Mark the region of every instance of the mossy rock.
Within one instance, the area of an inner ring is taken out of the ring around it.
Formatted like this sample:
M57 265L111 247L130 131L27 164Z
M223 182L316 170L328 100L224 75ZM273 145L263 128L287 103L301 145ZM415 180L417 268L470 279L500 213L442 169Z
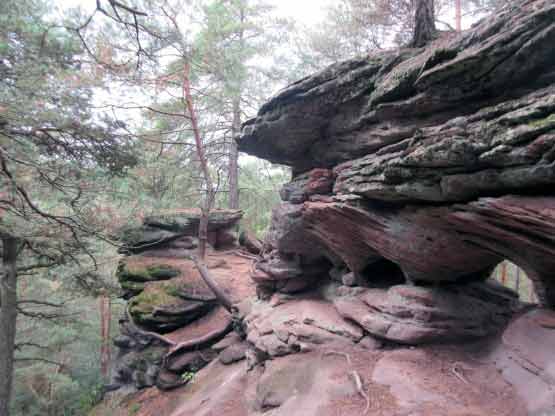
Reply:
M171 282L159 282L151 284L142 292L129 301L129 311L131 315L136 323L158 332L167 332L184 326L200 318L214 308L218 303L210 301L198 301L184 300L177 296L181 288Z
M141 283L153 281L166 280L170 279L179 275L180 271L174 267L164 264L142 265L138 264L134 264L130 261L122 261L118 266L117 277L122 286L124 282L137 282Z
M156 308L164 306L173 305L182 302L178 297L171 295L165 287L161 285L154 287L149 287L149 290L141 292L140 294L132 298L129 302L129 311L139 324L147 318L152 319L152 314Z
M550 115L544 118L530 121L527 126L529 126L536 129L555 129L555 114L550 114Z
M120 281L120 285L124 290L132 295L137 295L143 291L145 287L145 283L126 281Z
M180 236L182 233L167 229L163 229L146 225L141 226L127 226L120 229L117 233L117 238L127 246L124 251L143 251L165 243Z
M146 227L156 228L186 235L196 236L198 232L198 226L200 222L201 214L200 210L196 209L185 210L172 212L164 212L152 215L145 218L144 223ZM239 210L213 210L209 212L208 225L208 230L215 231L224 228L229 228L236 224L243 216L243 212Z

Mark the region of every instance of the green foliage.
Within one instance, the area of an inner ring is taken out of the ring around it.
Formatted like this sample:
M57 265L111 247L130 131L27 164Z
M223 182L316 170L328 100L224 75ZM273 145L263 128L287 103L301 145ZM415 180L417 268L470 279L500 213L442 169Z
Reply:
M245 212L242 223L242 227L254 232L259 238L263 238L271 222L272 208L280 203L279 190L284 183L290 180L290 172L288 168L280 167L258 159L250 158L241 163L239 180L240 190L240 206Z
M186 371L181 375L181 379L185 382L192 382L195 376L195 373L190 371Z
M100 372L99 362L100 330L100 319L96 299L75 291L76 299L71 299L71 277L62 275L54 280L48 277L35 276L27 282L20 282L20 291L25 299L48 299L48 303L64 305L60 307L51 307L44 305L27 306L18 319L18 348L16 359L25 361L16 361L15 382L15 392L12 404L12 414L18 416L53 414L57 415L78 416L87 414L89 410L101 400L102 396L104 380ZM124 307L121 303L113 303L112 335L117 335L117 318ZM26 360L31 357L38 360Z
M130 405L129 410L128 412L129 416L132 416L137 415L141 408L141 404L139 403L134 403Z

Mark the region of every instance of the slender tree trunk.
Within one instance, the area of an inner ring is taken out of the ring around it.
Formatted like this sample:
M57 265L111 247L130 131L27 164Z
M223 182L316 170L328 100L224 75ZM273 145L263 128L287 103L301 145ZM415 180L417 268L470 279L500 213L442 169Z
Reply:
M198 234L199 242L199 258L204 261L206 252L206 248L208 233L208 221L209 215L214 203L215 199L213 184L204 150L204 145L201 136L196 113L193 103L190 82L190 66L186 62L184 66L183 91L183 96L193 132L197 156L200 164L206 189L201 208L201 215L199 223L199 230Z
M17 248L18 244L16 238L9 236L2 236L3 251L2 255L3 261L3 270L0 279L0 416L9 416L9 404L11 399L14 359L17 312L17 273L16 268Z
M239 74L237 91L232 104L233 117L232 126L232 136L230 152L229 167L229 209L239 209L239 194L238 171L238 146L235 140L240 133L241 125L241 117L242 75L242 70ZM244 32L243 27L245 16L243 6L240 6L240 16L239 45L239 49L241 56L244 49Z
M414 33L411 46L416 47L422 47L434 39L436 34L434 4L434 0L416 0Z
M240 133L241 121L240 96L233 98L233 112L232 135L229 160L229 199L228 204L230 209L239 209L239 195L238 172L238 146L235 140Z
M199 160L206 187L206 191L201 209L201 215L199 225L199 258L195 259L195 263L204 281L209 287L222 305L227 310L232 313L232 303L230 298L222 291L205 266L204 263L208 230L208 220L210 211L215 201L215 193L205 154L195 109L194 109L189 77L190 73L190 68L187 62L184 67L183 92L183 96L192 127L194 136L197 155Z
M105 294L101 294L98 299L99 299L100 320L101 326L101 349L100 353L101 361L101 373L105 379L108 379L109 374L110 356L110 336L111 314L111 302L109 297Z
M457 32L461 32L462 28L462 15L461 4L461 0L455 0L456 23L456 30Z

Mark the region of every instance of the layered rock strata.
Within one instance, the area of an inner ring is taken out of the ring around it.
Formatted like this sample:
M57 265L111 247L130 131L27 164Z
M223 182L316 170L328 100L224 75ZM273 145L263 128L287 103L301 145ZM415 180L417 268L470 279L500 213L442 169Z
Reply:
M223 354L223 360L230 363L245 357L243 340L225 337L232 331L231 317L218 303L212 292L204 283L192 259L198 244L198 212L193 210L182 210L178 212L147 217L140 227L123 229L122 236L128 255L121 260L116 274L123 290L122 296L127 300L126 312L120 323L120 335L114 340L119 352L114 362L113 379L110 388L141 389L156 386L161 389L171 389L189 382L192 374ZM223 290L237 303L254 295L254 286L247 277L252 261L249 256L239 253L234 228L242 213L238 211L214 211L209 218L209 245L206 265ZM222 339L233 340L224 347L211 348L222 343Z
M389 286L405 282L418 285L466 284L484 280L499 261L509 259L521 267L532 280L542 305L555 307L555 199L552 189L555 177L555 4L546 0L518 1L460 36L447 36L422 49L392 50L335 64L282 90L261 108L256 118L245 123L239 142L240 151L293 167L293 179L280 192L284 202L274 210L269 243L273 249L257 266L252 279L266 291L293 292L310 288L326 280L325 268L346 285L388 286L384 265L391 276Z

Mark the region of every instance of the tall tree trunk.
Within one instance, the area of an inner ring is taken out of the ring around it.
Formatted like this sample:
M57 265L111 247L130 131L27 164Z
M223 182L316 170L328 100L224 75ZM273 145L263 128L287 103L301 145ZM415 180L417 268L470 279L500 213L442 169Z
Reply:
M239 194L238 171L238 146L235 140L240 133L241 125L241 107L242 85L242 71L239 72L237 81L238 83L237 90L233 99L232 108L233 113L232 128L232 136L230 152L229 167L229 199L228 204L230 209L239 209ZM244 49L244 33L243 26L245 19L244 5L243 4L239 6L240 8L240 18L239 40L239 49L241 56Z
M414 33L411 47L422 47L434 39L436 34L435 19L434 0L416 0Z
M229 164L229 199L228 204L230 209L239 209L239 195L238 172L238 146L235 140L240 133L241 121L240 96L233 98L233 112L232 133L232 137L230 149Z
M198 234L199 242L199 257L201 261L204 261L206 253L206 247L208 236L208 219L215 200L215 193L205 153L204 145L201 136L196 113L193 103L190 82L190 66L187 61L184 66L183 91L183 97L191 124L194 138L196 151L199 161L206 189L204 194L203 201L201 208L201 215L199 223L199 230Z
M456 24L456 30L457 32L461 32L462 28L462 15L461 4L461 0L455 0L455 4Z
M98 297L99 303L101 330L101 349L100 353L101 363L101 373L106 380L109 376L110 354L110 336L111 314L111 302L109 297L104 292Z
M11 397L13 373L16 330L17 310L17 271L16 267L17 249L18 244L16 238L9 236L2 236L3 251L2 255L3 261L3 272L0 278L0 416L9 416L9 405Z
M195 259L195 263L204 281L209 287L222 305L231 313L232 309L232 304L231 300L219 287L217 283L209 272L204 266L204 261L206 253L206 248L208 229L208 221L209 215L215 201L215 193L206 157L198 123L196 112L194 108L190 84L190 65L186 62L184 66L183 93L183 97L192 127L197 155L199 160L206 188L204 199L201 209L201 215L199 225L199 258Z

